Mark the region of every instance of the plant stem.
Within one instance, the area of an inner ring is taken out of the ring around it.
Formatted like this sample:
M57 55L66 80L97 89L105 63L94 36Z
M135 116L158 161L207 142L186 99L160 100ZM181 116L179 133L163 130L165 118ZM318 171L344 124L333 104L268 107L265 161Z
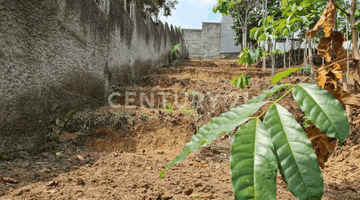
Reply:
M290 92L292 91L293 87L292 87L287 91L285 91L287 92L283 94L285 95L283 95L275 101L274 102L270 102L271 104L265 111L258 116L259 119L262 115L263 115L274 105L278 102Z
M275 103L273 102L268 102L272 104L266 109L264 109L266 110L257 117L259 118L267 112Z

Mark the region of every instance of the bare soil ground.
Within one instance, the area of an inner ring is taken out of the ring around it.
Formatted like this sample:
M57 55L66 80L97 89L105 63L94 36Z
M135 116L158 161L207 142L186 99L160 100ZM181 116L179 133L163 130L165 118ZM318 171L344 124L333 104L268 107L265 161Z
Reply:
M94 110L79 110L64 118L53 121L53 129L60 130L59 135L49 136L45 152L35 156L22 153L20 158L15 160L4 160L0 162L0 199L113 199L136 200L195 199L234 199L230 176L230 168L228 162L233 134L219 138L210 145L190 154L186 160L174 166L164 174L163 179L159 180L158 175L175 156L182 151L184 146L200 127L208 123L210 119L260 94L262 90L268 89L272 86L269 68L266 75L253 65L248 71L234 60L191 60L184 63L176 63L140 80L138 87L124 88L120 85L112 88L114 92L120 92L122 96L115 100L122 105L118 108L104 107ZM360 110L353 108L352 113L352 131L343 146L338 146L322 171L324 179L324 200L360 200L360 192ZM303 122L304 115L289 95L279 103L287 108L299 122ZM235 77L243 73L253 77L250 87L243 89L231 87L229 83ZM277 180L278 186L277 191L278 199L284 200L295 199L287 189L279 174ZM169 92L166 100L170 105L174 105L173 113L162 109L162 96L158 92ZM129 97L135 100L129 105L136 105L136 108L125 108L124 92L136 92ZM142 108L141 93L151 100L151 92L154 93L154 107L150 108L144 99ZM295 73L291 80L289 76L283 82L297 83L306 78ZM194 104L191 96L185 96L185 92L202 94L205 99L194 97L200 104ZM189 112L194 107L194 113L182 113L176 103L187 106ZM212 107L211 100L219 98L218 104ZM178 93L178 100L173 96ZM285 69L277 69L278 72Z

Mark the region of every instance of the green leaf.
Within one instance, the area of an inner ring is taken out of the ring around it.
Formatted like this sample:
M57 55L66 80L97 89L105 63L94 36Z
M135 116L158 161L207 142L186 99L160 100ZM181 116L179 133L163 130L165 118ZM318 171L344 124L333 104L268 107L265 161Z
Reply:
M284 28L282 33L285 37L286 36L289 34L289 30L286 28Z
M265 116L264 120L264 124L271 136L275 148L281 174L290 192L299 200L320 200L323 194L323 181L322 176L315 153L314 153L312 145L301 126L297 122L295 118L284 108L276 103L275 105L271 107Z
M294 12L296 8L296 4L294 3L291 7L291 11L293 11Z
M242 73L242 77L241 75L240 79L241 80L239 86L241 89L244 89L245 85L245 78Z
M299 18L301 19L302 23L307 23L308 21L307 17L305 16L300 16Z
M240 88L244 89L246 83L246 85L249 85L250 84L251 78L252 77L248 76L244 77L244 74L241 74L240 76L233 78L231 82L230 81L230 85L233 85L234 89L236 87L242 87Z
M263 27L260 27L259 29L258 27L254 35L254 39L257 40L258 40L261 35L262 33L263 35Z
M190 140L186 145L181 153L177 155L175 159L170 162L164 170L160 172L159 177L161 180L162 175L172 166L176 163L178 163L185 159L187 155L194 151L198 150L202 146L207 146L218 137L223 133L230 133L232 130L241 125L248 120L250 115L254 113L267 102L260 102L258 103L241 105L241 106L234 108L227 112L220 115L219 117L211 119L209 123L201 128L199 130Z
M233 85L236 81L238 78L239 77L236 77L232 79L230 83L230 85ZM235 87L235 86L234 85L234 87Z
M256 61L256 55L254 51L250 51L249 54L250 52L250 57L252 61Z
M252 79L251 76L247 75L245 78L245 82L248 87L250 84Z
M250 34L249 37L251 38L255 38L255 33L256 33L258 29L259 28L255 27L250 30Z
M302 67L301 68L301 69L306 70L311 70L312 66L311 65L307 65Z
M241 82L241 76L239 77L237 77L235 82L234 87L239 87Z
M270 15L268 16L267 16L265 20L265 24L263 25L267 25L266 26L273 22L274 20L272 16Z
M300 68L290 68L286 70L286 71L275 74L271 79L271 81L272 81L274 85L285 77L290 75L293 72L295 72L302 69Z
M248 104L260 102L266 98L279 91L287 87L291 87L293 85L289 84L281 84L279 85L275 85L274 87L269 90L265 90L258 96L253 98L246 103Z
M263 18L259 20L258 25L259 27L265 19L266 18Z
M291 19L291 16L290 16L286 19L286 23L289 23ZM287 24L287 26L288 26L288 25Z
M338 139L340 144L341 144L349 134L349 125L348 120L346 114L338 100L333 97L328 91L321 88L317 84L301 83L303 84L296 85L292 91L294 99L295 99L300 107L304 112L319 129L325 134L330 137Z
M260 120L256 118L240 128L235 134L231 146L230 162L232 183L234 194L236 199L257 199L276 200L276 185L277 165L277 161L274 148L269 134Z

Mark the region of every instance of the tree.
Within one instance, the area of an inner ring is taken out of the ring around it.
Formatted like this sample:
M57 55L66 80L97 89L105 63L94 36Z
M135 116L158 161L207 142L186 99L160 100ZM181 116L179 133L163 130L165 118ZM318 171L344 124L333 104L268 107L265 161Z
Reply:
M178 0L121 0L123 7L125 3L126 5L126 10L130 11L130 5L133 1L135 3L137 8L141 14L144 19L146 19L149 14L153 19L153 21L158 22L160 16L171 16L171 12L175 9L177 4L179 3Z
M261 6L260 1L254 0L236 0L238 1L232 0L218 0L217 4L213 7L213 12L215 13L220 12L223 16L230 15L233 17L234 21L234 27L235 31L241 29L242 37L242 44L241 42L242 49L245 49L247 45L247 40L248 24L250 20L250 16L253 15L257 15L261 16L259 12L255 12L261 10Z
M360 77L360 63L359 59L360 59L359 51L357 41L358 43L358 33L357 28L360 26L356 26L355 21L355 16L356 4L356 0L352 0L351 9L351 16L350 14L351 20L351 27L352 33L353 51L353 57L358 60L356 62L357 66L356 67L359 75Z

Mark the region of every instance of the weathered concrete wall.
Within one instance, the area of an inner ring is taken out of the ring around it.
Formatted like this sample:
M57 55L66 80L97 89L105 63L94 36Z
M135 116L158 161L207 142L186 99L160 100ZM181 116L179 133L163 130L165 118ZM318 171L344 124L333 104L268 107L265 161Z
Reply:
M220 23L212 22L203 22L202 29L204 45L204 59L218 59L219 57L220 51L220 47L221 39L220 41L221 33L221 25Z
M216 59L219 57L220 49L220 44L221 24L216 22L202 22L202 29L183 29L183 38L186 44L188 52L189 58L195 58Z
M49 122L53 122L56 116L62 116L70 110L75 108L94 107L105 105L110 85L115 84L130 85L140 76L169 63L169 53L175 44L182 43L182 34L161 24L156 27L150 18L145 24L138 11L133 10L133 19L125 12L119 1L105 1L105 12L92 0L54 0L38 1L16 0L2 0L0 4L0 129L0 154L6 152L13 152L21 150L32 151L41 150L45 135L52 131L48 129Z
M203 58L204 54L203 47L204 49L204 44L203 40L202 29L182 29L183 31L183 37L184 39L189 52L189 58L192 58L199 57Z
M233 55L230 53L235 53L239 54L240 52L240 46L236 46L234 45L236 41L232 39L234 38L232 37L236 37L236 32L230 27L234 25L233 22L233 18L230 16L223 16L221 20L221 44L220 51L221 55Z

